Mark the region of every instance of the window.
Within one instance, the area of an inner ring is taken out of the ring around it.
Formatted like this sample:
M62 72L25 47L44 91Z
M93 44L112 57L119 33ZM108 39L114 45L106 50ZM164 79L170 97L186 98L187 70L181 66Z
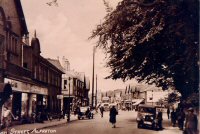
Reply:
M64 89L67 89L67 80L64 80Z
M24 62L26 63L23 63L23 67L28 69L28 63Z
M4 25L4 21L3 14L0 10L0 25Z

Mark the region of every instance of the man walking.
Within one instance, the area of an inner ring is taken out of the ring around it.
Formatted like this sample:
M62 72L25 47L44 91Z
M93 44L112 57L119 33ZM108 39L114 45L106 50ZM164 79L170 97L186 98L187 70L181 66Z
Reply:
M163 129L162 124L162 119L163 121L162 114L162 110L159 110L158 115L157 116L159 129L163 130L161 129Z
M117 127L115 126L116 120L116 116L118 113L115 107L116 106L112 106L112 108L110 110L110 119L109 120L111 124L112 122L113 128Z
M185 130L187 134L197 134L197 132L198 124L197 126L198 122L197 115L194 114L194 112L193 108L189 108L188 111L187 118L186 116Z
M173 107L171 114L171 121L174 128L176 124L176 113Z
M103 118L104 107L102 106L100 107L101 117Z
M180 130L183 130L184 122L185 118L185 114L183 110L184 109L180 109L179 113L178 114L177 121L178 119L178 126Z
M170 108L168 106L167 111L168 120L170 117L169 118L170 115Z

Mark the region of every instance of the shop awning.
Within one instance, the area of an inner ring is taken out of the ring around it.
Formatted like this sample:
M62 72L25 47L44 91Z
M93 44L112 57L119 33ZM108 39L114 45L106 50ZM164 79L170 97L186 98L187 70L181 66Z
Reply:
M131 104L134 106L138 105L144 101L144 99L138 99L135 103Z

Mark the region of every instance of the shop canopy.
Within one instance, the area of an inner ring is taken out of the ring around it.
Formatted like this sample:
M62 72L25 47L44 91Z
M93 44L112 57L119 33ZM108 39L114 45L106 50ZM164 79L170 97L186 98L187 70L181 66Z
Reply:
M131 105L136 106L140 104L145 100L143 99L137 99L137 101Z

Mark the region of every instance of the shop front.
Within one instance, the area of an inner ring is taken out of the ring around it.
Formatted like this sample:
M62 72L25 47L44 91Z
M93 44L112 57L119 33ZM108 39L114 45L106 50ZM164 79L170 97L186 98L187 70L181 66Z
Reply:
M6 78L5 78L4 82L6 83L10 83L12 87L13 93L11 98L12 100L12 104L10 109L11 109L14 116L18 116L19 117L18 119L20 122L23 118L30 117L33 113L37 114L38 112L42 112L47 105L47 101L48 89L46 88L31 84L24 82L19 81Z

